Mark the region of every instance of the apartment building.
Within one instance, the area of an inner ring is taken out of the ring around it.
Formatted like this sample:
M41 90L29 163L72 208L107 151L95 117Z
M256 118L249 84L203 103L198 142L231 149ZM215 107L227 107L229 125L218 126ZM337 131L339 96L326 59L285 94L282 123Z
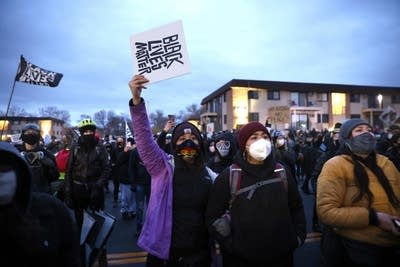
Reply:
M331 129L335 123L351 118L361 118L366 120L374 126L382 129L393 123L400 123L400 87L391 87L360 85L308 83L233 79L201 100L202 110L200 121L203 131L208 133L226 130L238 129L242 125L252 121L258 121L274 129L279 130L291 128L300 129L314 129L318 130Z
M40 127L41 131L41 136L44 138L48 138L54 136L58 139L61 139L63 133L64 127L64 121L62 120L50 117L35 117L13 116L0 116L0 122L1 140L13 139L15 141L19 136L24 126L29 123L35 123Z

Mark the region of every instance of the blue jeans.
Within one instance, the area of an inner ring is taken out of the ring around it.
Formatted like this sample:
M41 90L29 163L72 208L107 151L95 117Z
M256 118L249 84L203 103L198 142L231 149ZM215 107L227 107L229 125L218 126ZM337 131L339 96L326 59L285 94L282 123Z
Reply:
M144 205L146 201L146 207L148 203L150 195L150 185L148 185L136 184L136 195L135 193L136 201L136 213L137 225L143 226L144 217L143 219L144 213Z

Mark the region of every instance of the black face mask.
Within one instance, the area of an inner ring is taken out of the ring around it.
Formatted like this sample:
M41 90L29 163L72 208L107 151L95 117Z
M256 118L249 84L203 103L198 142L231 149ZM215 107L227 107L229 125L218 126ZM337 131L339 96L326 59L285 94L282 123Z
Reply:
M83 147L87 148L91 148L96 146L97 141L94 135L92 134L88 135L84 135L80 136L79 140L79 144Z
M374 151L374 150L376 146L376 140L373 134L369 132L368 132L361 134L347 141L346 144L354 154L369 154Z
M39 136L36 134L25 134L23 135L22 136L22 141L30 145L34 145L38 143L39 141Z

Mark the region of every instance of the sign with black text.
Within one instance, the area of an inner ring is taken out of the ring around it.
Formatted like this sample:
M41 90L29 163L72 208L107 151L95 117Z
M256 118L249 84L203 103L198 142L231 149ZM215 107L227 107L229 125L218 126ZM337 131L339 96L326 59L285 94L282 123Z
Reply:
M143 74L151 83L179 76L191 72L191 68L186 47L183 29L182 21L178 21L158 28L130 36L130 42L134 66L134 74Z

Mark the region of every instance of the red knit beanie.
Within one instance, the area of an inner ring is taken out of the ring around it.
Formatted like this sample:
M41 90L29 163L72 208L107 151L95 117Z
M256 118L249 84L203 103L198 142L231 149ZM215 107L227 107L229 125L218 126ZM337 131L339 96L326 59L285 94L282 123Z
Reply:
M262 131L265 133L271 138L271 137L268 131L265 126L258 122L251 122L241 127L238 134L238 142L239 148L241 152L244 152L246 143L250 136L257 131Z

